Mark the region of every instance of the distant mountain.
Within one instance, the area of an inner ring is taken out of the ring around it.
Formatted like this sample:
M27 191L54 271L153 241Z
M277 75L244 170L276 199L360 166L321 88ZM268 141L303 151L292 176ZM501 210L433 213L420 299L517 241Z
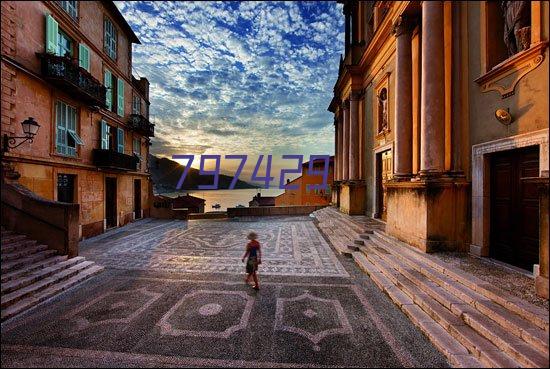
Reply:
M153 155L149 155L149 167L154 186L155 193L159 193L172 192L177 191L176 187L178 182L182 175L185 166L167 158L159 158ZM198 185L209 185L213 184L213 176L199 175L199 170L191 167L186 177L181 190L194 190L198 189ZM234 177L220 174L218 189L228 189ZM256 188L259 186L248 183L244 181L238 180L235 186L236 189L245 189Z

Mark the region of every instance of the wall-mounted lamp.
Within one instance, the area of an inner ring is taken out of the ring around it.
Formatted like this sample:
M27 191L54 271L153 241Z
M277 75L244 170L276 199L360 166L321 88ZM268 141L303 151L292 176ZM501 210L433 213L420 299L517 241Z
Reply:
M3 139L2 152L7 152L11 149L15 148L28 141L32 142L40 127L40 125L35 121L33 117L30 117L21 123L23 132L26 135L21 137L17 136L11 137L4 133ZM18 144L17 140L21 140Z
M506 110L502 109L497 109L495 112L495 116L497 120L501 123L505 125L509 125L513 122L513 118L509 112L509 111L508 107Z

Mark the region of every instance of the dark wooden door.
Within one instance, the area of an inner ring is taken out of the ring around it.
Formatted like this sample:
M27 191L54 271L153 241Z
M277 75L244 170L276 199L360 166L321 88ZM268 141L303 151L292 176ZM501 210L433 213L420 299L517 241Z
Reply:
M106 224L107 228L117 227L117 182L116 178L106 177L105 188L105 204L106 220Z
M135 178L134 183L134 207L135 219L137 219L141 218L141 180Z
M57 201L69 203L74 203L75 175L65 174L58 174L57 179Z
M527 270L532 271L533 265L539 262L539 211L538 194L536 185L525 183L522 178L539 177L539 147L529 147L527 148L507 151L491 155L491 237L490 256L496 259Z
M392 178L393 174L393 162L392 153L390 149L381 153L377 154L377 175L376 180L378 203L378 208L377 210L378 216L381 220L386 221L387 215L386 182Z

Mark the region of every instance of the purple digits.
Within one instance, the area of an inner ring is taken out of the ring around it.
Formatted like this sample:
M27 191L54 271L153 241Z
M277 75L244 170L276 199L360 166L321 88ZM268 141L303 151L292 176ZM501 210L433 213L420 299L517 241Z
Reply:
M323 181L321 185L311 184L312 185L307 185L309 190L324 190L327 188L328 174L329 174L330 156L328 155L310 155L310 158L308 170L308 174L312 176L316 176L323 175ZM323 171L315 171L314 169L315 159L324 159L324 166Z
M185 179L188 173L192 163L194 159L194 155L184 155L178 154L172 156L172 159L188 159L188 161L180 178L177 184L176 189L180 191L182 187Z
M229 187L229 189L234 189L240 175L245 164L247 159L247 155L227 155L226 154L225 159L241 159L241 163L239 165L231 183Z
M214 175L214 183L211 185L198 185L198 190L217 190L219 185L219 177L220 171L221 155L202 155L200 163L200 170L199 175ZM205 160L212 159L216 160L216 165L214 171L208 171L204 169Z
M283 155L282 158L285 159L296 159L298 160L298 164L296 169L282 169L280 174L279 189L284 189L295 190L299 189L299 185L285 185L284 180L285 174L294 174L292 173L300 174L302 173L303 155Z
M258 182L262 181L266 184L264 188L268 189L270 182L275 178L270 176L271 172L271 169L272 155L267 155L266 173L265 177L258 176L258 172L261 164L263 160L264 155L260 155L258 159L258 161L253 172L251 180L254 181L258 181Z

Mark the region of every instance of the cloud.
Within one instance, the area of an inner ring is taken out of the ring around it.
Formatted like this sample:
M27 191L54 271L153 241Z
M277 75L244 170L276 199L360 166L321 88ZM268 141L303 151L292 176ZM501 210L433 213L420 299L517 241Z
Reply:
M300 153L307 154L333 154L333 117L326 109L332 97L332 91L343 46L343 25L342 5L331 2L128 2L116 1L117 5L143 44L134 46L133 65L134 73L150 80L151 119L156 125L151 152L166 156L177 154L225 154L246 153L250 155Z

